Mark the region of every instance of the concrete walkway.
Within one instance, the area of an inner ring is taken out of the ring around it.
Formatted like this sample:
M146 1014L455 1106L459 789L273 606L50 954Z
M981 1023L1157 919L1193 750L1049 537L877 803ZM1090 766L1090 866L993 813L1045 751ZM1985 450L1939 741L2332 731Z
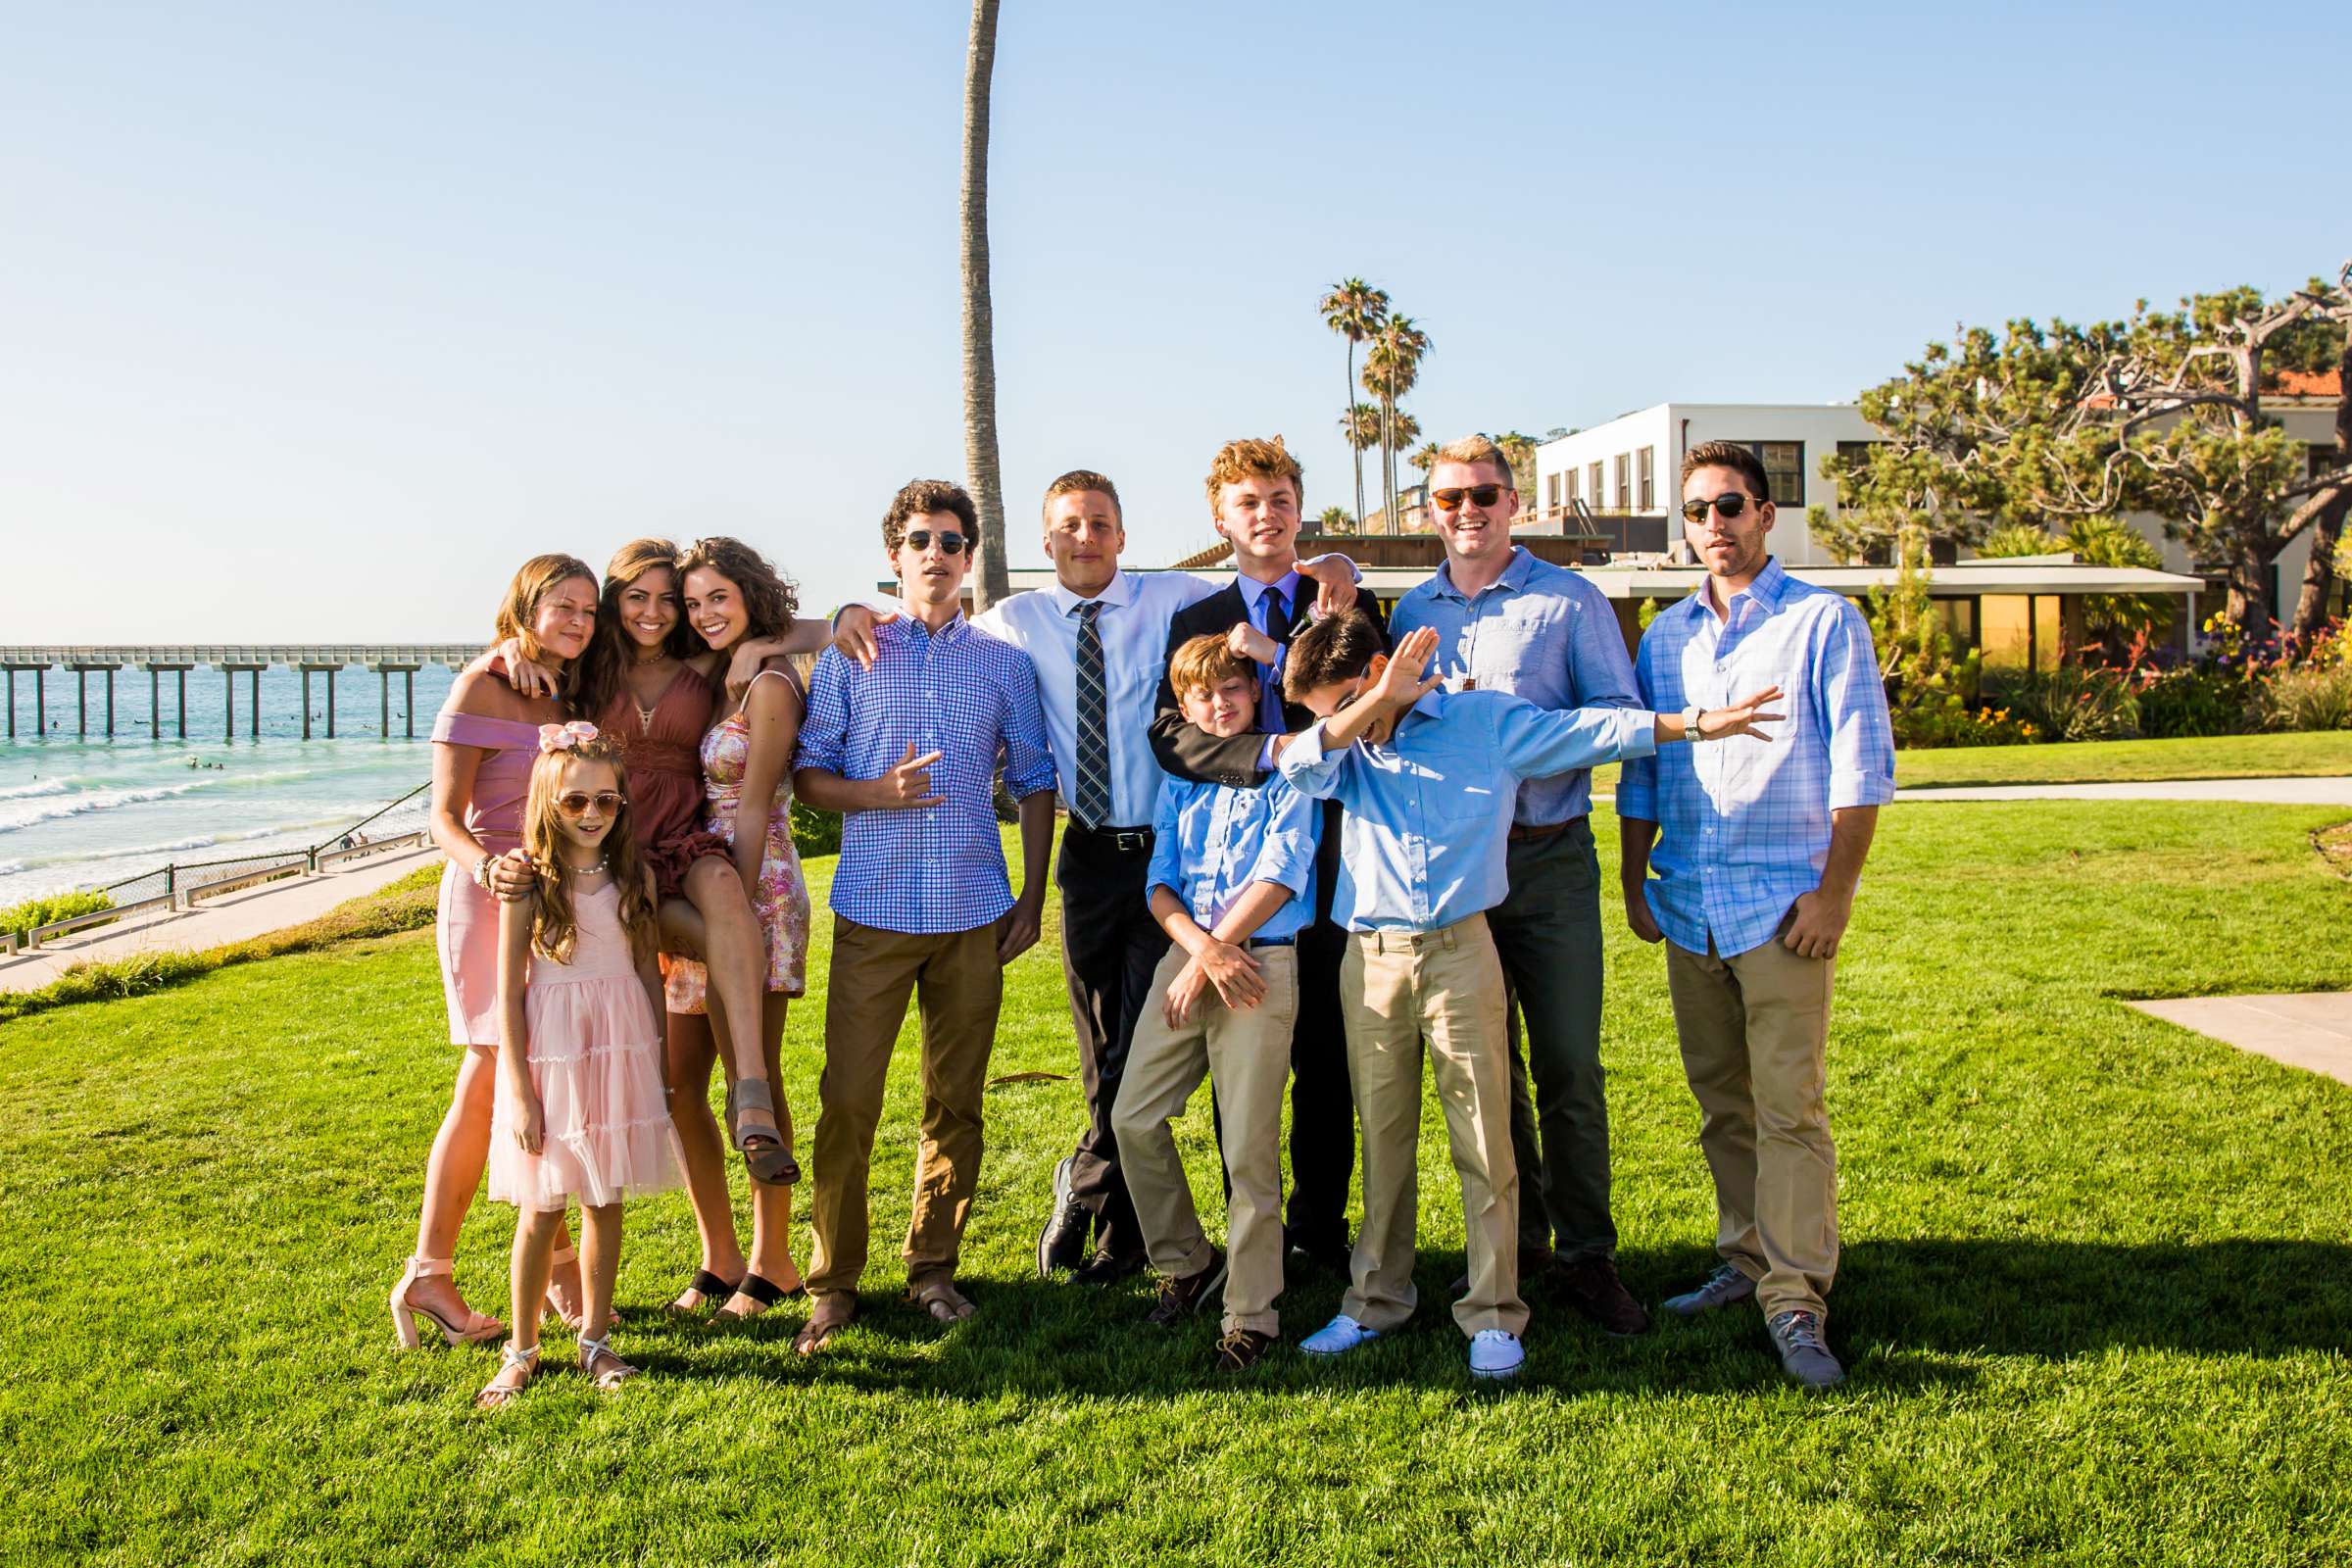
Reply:
M2322 1073L2352 1086L2352 993L2317 993L2140 1001L2129 1004L2143 1012L2282 1063Z
M2119 783L2049 784L2000 786L1898 788L1897 801L2106 800L2191 801L2256 804L2352 806L2352 776L2324 776Z
M0 954L0 991L30 991L48 985L73 963L97 960L117 960L158 951L188 952L246 940L307 921L337 906L441 860L439 848L428 846L406 848L339 862L319 875L294 877L204 901L192 911L160 910L134 915L122 924L102 926L57 939L30 953Z

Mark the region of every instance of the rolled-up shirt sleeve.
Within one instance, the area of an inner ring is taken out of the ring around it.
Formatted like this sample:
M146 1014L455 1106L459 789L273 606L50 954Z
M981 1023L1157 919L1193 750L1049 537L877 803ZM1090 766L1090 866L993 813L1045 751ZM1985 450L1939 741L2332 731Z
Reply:
M1319 810L1312 801L1282 780L1266 787L1280 789L1281 798L1270 814L1257 855L1247 881L1279 883L1296 896L1305 892L1314 867Z
M1047 734L1038 684L1033 666L1024 655L1008 661L1005 679L1007 708L1004 729L1005 788L1015 800L1056 787L1056 773Z
M1298 794L1317 799L1333 798L1338 793L1350 749L1332 754L1325 750L1325 723L1320 718L1281 753L1280 773Z
M1152 887L1165 887L1181 901L1185 896L1181 858L1179 788L1163 785L1155 809L1153 825L1154 840L1147 875L1146 890L1147 904Z
M798 734L794 765L843 775L848 718L846 686L847 662L837 650L827 649L820 655L811 671L806 710Z
M1827 619L1817 652L1811 700L1815 718L1827 738L1831 769L1828 805L1834 810L1888 804L1894 795L1894 751L1888 708L1868 626L1850 603Z

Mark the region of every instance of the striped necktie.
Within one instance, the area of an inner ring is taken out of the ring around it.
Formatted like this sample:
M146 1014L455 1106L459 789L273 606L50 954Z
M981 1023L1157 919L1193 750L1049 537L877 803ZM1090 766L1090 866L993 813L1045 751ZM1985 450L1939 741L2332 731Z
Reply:
M1076 652L1076 710L1077 776L1070 805L1074 817L1091 830L1108 825L1112 807L1104 657L1098 621L1103 604L1092 600L1074 607L1079 619Z

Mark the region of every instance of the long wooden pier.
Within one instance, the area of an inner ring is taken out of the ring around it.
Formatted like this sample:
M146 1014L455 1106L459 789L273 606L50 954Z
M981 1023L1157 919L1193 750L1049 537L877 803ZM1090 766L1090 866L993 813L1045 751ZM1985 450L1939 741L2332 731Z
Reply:
M303 678L303 739L313 738L309 681L314 673L325 676L325 736L336 735L335 672L356 665L378 673L380 733L391 735L390 682L401 675L406 692L405 716L408 737L415 738L414 675L430 663L460 670L482 651L480 645L185 645L0 647L0 667L6 674L8 737L16 736L16 683L20 672L33 676L36 734L45 732L46 675L54 668L75 673L80 735L87 736L90 726L88 676L103 674L105 705L104 734L111 737L115 728L117 672L135 668L150 673L151 734L160 737L162 675L175 675L177 735L187 738L186 672L207 665L224 673L224 738L234 738L236 675L248 675L248 733L259 736L260 672L275 665L299 670Z

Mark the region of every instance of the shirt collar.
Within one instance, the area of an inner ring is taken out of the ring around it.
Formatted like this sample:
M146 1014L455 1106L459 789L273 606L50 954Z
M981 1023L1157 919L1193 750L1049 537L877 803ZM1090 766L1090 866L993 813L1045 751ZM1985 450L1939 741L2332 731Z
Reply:
M1427 719L1436 719L1442 716L1443 709L1449 695L1441 688L1434 688L1421 696L1399 718L1397 728L1401 728L1403 718L1417 717Z
M891 621L881 623L876 629L878 635L896 629L899 636L929 641L950 642L959 636L968 624L960 611L934 635L921 620L906 610L903 603L901 612Z
M1273 584L1263 583L1245 574L1237 574L1236 579L1248 610L1254 612L1265 591L1270 587L1278 587L1295 614L1297 610L1300 577L1295 566L1283 577Z
M1522 590L1533 568L1535 559L1525 546L1513 545L1511 558L1494 586L1506 587L1513 591ZM1466 603L1469 598L1454 585L1450 570L1450 560L1441 564L1433 579L1434 592Z
M1777 611L1786 592L1789 578L1777 556L1769 556L1765 566L1747 587L1733 595L1722 619L1727 620L1742 597L1752 599L1766 613ZM1712 603L1712 578L1703 580L1697 596L1700 601L1696 607L1699 612L1711 618L1716 618Z
M1051 590L1059 614L1069 615L1082 604L1096 602L1113 606L1124 606L1133 602L1135 595L1133 578L1122 568L1115 572L1111 582L1090 600L1071 591L1057 581Z

